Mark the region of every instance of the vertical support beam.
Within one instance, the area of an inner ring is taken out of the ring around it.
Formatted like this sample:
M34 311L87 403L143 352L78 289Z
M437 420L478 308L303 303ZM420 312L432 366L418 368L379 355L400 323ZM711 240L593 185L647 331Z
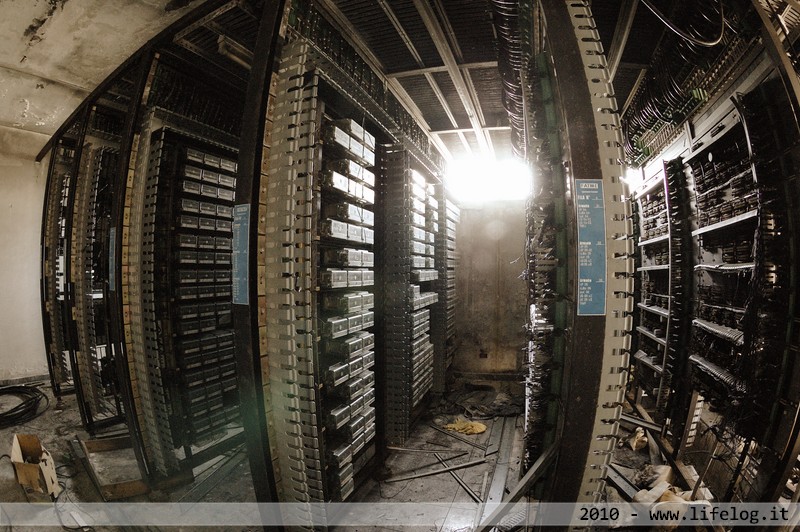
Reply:
M800 410L794 397L790 396L782 396L774 405L786 405L786 412L784 422L789 429L779 441L775 441L775 431L771 428L767 434L769 446L775 450L774 456L769 455L763 459L756 482L762 489L759 502L768 502L776 500L780 496L800 454ZM775 64L783 82L792 111L795 127L800 129L800 123L797 118L800 113L800 79L783 42L774 25L780 21L773 21L763 7L759 0L752 0L752 5L762 21L762 34L767 52ZM795 374L797 365L796 352L790 350L784 353L784 361L788 362L787 357L792 357L791 362L784 365L781 378L777 386L780 396L788 391L787 381ZM794 261L789 280L790 286L797 287L797 267ZM794 257L796 253L794 239L790 238L790 256ZM798 1L788 0L788 5L800 10ZM796 489L795 495L800 494L800 489ZM771 473L767 466L773 467ZM793 411L788 410L790 404Z
M247 249L245 253L248 297L245 304L233 304L233 316L241 414L245 433L245 442L257 500L261 502L278 501L268 438L259 346L258 310L258 231L250 230L247 235ZM246 95L242 122L236 194L236 209L245 206L249 208L249 228L256 229L259 221L259 190L262 161L267 109L270 103L269 86L271 82L280 26L285 8L285 0L264 3Z
M570 269L575 273L572 288L579 299L580 289L593 292L592 298L579 301L573 315L572 327L568 334L571 340L565 363L565 386L561 429L564 435L559 444L557 470L550 493L550 500L588 502L597 500L603 491L605 468L615 445L621 401L624 397L625 373L618 369L628 367L630 321L626 316L631 309L633 263L626 219L630 207L623 201L621 136L613 88L609 81L599 37L592 23L588 0L539 0L546 26L549 48L558 82L557 92L562 103L565 125L562 159L577 204L584 203L594 189L602 199L578 212L575 206L568 216L572 244L567 244L572 257L577 257L577 233L588 225L578 217L602 208L605 225L601 235L589 244L589 264L571 264ZM596 280L575 285L577 279L588 275Z
M112 206L110 216L116 237L109 244L109 279L105 296L108 303L108 347L112 352L127 417L127 424L132 437L132 446L143 476L148 476L151 472L147 459L146 444L138 417L141 413L137 405L136 394L133 389L126 343L124 309L125 297L123 290L122 262L124 242L125 215L129 203L140 202L142 198L130 197L128 185L132 180L135 164L135 152L138 147L138 129L147 88L151 78L155 57L153 46L143 49L137 58L135 85L124 124L120 146L119 168L114 190L119 193Z
M685 450L693 445L696 436L697 424L700 418L700 413L702 410L703 400L697 390L693 390L691 398L683 434L679 443L677 451L677 457L681 459Z

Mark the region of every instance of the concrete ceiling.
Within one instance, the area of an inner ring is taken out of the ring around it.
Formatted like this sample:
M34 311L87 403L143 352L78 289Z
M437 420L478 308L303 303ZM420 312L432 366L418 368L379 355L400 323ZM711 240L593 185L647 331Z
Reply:
M12 139L25 137L33 150L38 150L94 88L146 42L189 11L210 0L0 0L0 94L0 156L19 150ZM346 17L342 9L353 9L349 30L369 48L380 51L393 31L407 34L406 44L389 47L380 59L389 66L407 48L417 54L416 70L406 71L398 65L384 73L404 89L450 152L481 150L480 144L470 137L475 131L487 137L494 149L509 144L495 62L489 60L497 54L492 43L487 0L371 0L323 0L319 3ZM634 34L649 13L638 13L634 24L635 0L626 0L620 4L597 5L597 23L606 48L611 50L623 74L631 51L639 46L627 46L623 35ZM362 17L366 8L375 8L386 20L375 42L366 42L380 17ZM453 56L453 50L466 54L462 48L480 36L482 55ZM618 81L620 98L635 88L620 74ZM438 30L440 24L458 29L464 34L459 38L455 29L449 42ZM461 105L469 99L483 112L471 115ZM460 79L464 74L470 82L466 88L454 85L450 78ZM444 66L442 56L451 59L450 71ZM428 5L436 5L439 15L429 13ZM479 122L471 123L468 116L484 116ZM484 21L484 27L475 28L475 20ZM648 62L637 56L636 65Z
M90 92L123 62L155 35L202 2L198 0L0 0L0 81L0 153L12 152L15 147L7 145L15 131L39 134L41 147Z

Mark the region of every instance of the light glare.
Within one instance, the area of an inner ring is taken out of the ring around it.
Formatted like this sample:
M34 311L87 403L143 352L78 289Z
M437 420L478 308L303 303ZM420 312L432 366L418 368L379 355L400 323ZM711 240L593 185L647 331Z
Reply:
M471 158L455 160L448 165L448 171L445 179L447 188L456 200L463 204L477 204L496 201L524 200L530 195L532 176L530 168L519 160L514 159L504 160Z
M638 188L644 181L644 177L643 170L639 168L631 167L626 167L625 174L622 178L623 183L627 186L628 193L630 193Z

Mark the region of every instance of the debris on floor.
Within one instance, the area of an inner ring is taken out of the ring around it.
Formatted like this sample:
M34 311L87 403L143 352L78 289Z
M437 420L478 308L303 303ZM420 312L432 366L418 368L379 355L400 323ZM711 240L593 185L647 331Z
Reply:
M632 481L637 487L653 487L665 481L670 482L672 481L672 469L667 465L654 466L650 464L646 464L643 468L633 472Z
M444 514L434 525L420 526L412 529L450 532L473 530L488 514L492 503L501 501L505 494L517 484L522 456L522 419L502 418L481 421L487 428L479 434L466 435L444 429L443 425L454 420L455 414L445 414L433 417L423 416L416 425L409 439L390 453L382 470L363 484L354 495L354 499L363 502L399 502L408 503L422 501L441 504ZM357 532L378 532L407 529L387 521L383 526L357 527ZM502 449L488 454L488 448L492 446L492 433L500 443L505 442ZM334 532L346 532L343 528L334 528ZM501 526L497 530L512 529ZM506 431L506 437L500 437Z
M647 450L647 441L644 446L636 449L631 445L628 442L634 439L636 433L630 432L621 427L619 431L620 439L620 443L615 450L612 459L613 463L635 471L643 470L647 466L652 464L649 453Z
M626 439L620 439L618 446L622 446L627 443L633 451L638 451L644 448L648 445L648 439L643 428L637 427L635 431L631 436Z
M464 383L462 387L445 396L438 405L433 405L432 412L436 414L448 414L463 415L472 419L488 419L499 417L517 416L523 413L524 397L524 389L510 387L508 391L501 391L491 385L485 384L477 385L468 383Z
M62 489L59 485L54 461L51 455L42 445L40 440L36 435L19 433L13 435L10 458L13 465L17 482L27 491L47 493L53 497L58 497Z
M450 430L464 434L470 435L482 433L486 431L486 426L482 423L474 421L469 421L459 417L453 422L445 425L444 428Z
M93 439L84 431L75 394L68 394L56 400L49 385L39 385L45 397L38 405L37 416L28 418L9 427L0 429L0 456L7 458L14 435L20 433L37 435L43 448L51 454L60 492L56 500L60 508L73 509L73 503L98 503L103 501L103 495L98 489L84 460L80 442L89 443L90 459L97 465L98 446L107 445L120 435L128 433L124 424L99 430ZM129 502L255 502L256 498L250 469L245 449L241 446L193 469L194 482L173 486L166 491L156 490L124 499ZM51 496L19 488L12 460L0 459L0 502L51 502ZM102 451L102 463L107 469L99 472L101 479L117 482L131 495L129 479L139 478L141 474L135 461L126 460L123 472L121 457L115 456L113 461L108 460L115 451L108 452ZM8 394L0 395L0 412L5 412L21 403L21 398ZM256 532L259 527L240 527L238 531L250 530ZM97 529L111 532L120 529L113 527ZM68 522L64 524L80 526L76 523ZM65 519L72 521L67 512ZM43 408L48 402L51 408Z

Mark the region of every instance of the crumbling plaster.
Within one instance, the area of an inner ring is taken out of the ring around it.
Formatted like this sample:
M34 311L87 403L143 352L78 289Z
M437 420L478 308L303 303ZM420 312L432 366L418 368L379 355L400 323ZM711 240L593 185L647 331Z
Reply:
M156 34L201 2L194 1L179 9L171 9L172 2L165 0L0 0L0 82L0 126L52 134L89 93L119 65Z

